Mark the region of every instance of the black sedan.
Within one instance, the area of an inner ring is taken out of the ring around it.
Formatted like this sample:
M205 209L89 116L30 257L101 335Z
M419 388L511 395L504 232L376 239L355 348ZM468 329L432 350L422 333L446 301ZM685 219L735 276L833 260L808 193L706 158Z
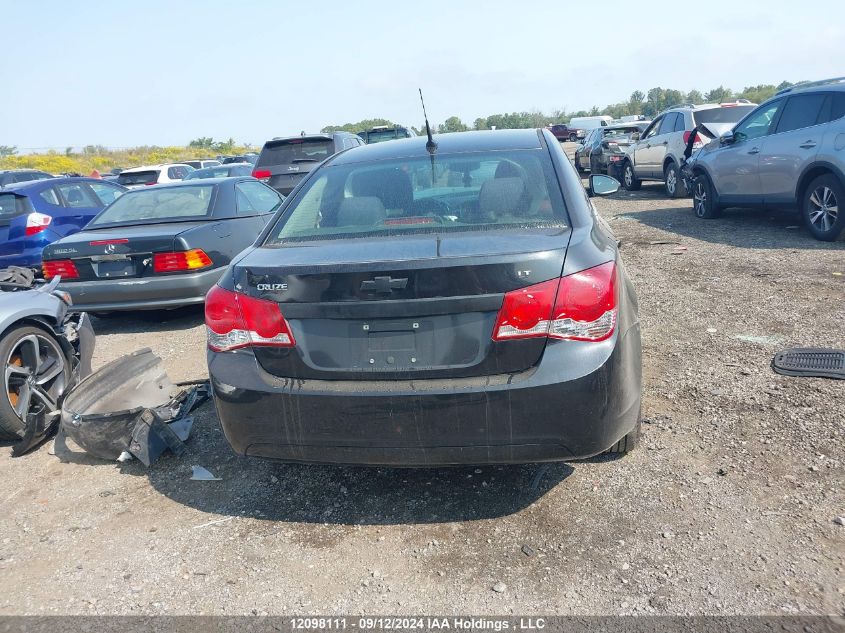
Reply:
M124 194L95 217L83 231L50 244L43 252L43 271L46 279L61 275L60 288L71 294L75 310L102 312L142 309L167 309L203 303L205 294L220 276L223 268L242 250L253 243L283 201L282 196L269 187L251 177L210 179L144 187Z
M517 463L585 458L606 451L625 453L636 443L640 427L641 353L637 300L611 232L595 214L576 173L556 139L546 129L443 134L430 154L422 137L354 148L328 159L295 190L253 246L237 257L205 299L209 370L218 413L228 440L237 453L291 461L419 466L471 463ZM607 176L592 176L589 184L594 193L612 193L620 184Z

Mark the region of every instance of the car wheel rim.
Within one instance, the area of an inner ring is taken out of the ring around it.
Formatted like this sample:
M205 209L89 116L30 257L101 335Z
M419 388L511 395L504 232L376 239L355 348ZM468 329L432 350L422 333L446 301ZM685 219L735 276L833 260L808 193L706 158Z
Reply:
M667 190L670 194L674 194L677 183L677 179L675 171L672 167L667 172L666 180L666 184Z
M626 166L624 174L624 178L626 186L631 186L633 179L632 171L630 165Z
M694 195L694 204L695 212L698 217L702 217L706 210L707 195L703 184L699 182L696 185Z
M30 334L19 339L12 348L6 361L5 374L5 384L8 401L17 416L24 421L30 412L43 410L47 412L57 410L58 398L63 392L65 385L64 373L65 365L64 355L54 340L44 335Z
M832 189L826 186L820 186L813 191L809 199L809 218L812 225L819 230L823 232L829 232L838 219L838 202L835 194Z

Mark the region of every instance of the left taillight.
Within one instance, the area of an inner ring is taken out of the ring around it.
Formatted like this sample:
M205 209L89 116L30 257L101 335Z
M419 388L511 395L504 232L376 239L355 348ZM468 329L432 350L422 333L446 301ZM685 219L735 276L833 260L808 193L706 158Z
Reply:
M52 221L52 217L48 215L36 212L28 214L25 229L25 235L29 236L37 234L45 230L49 226Z
M163 252L153 254L153 269L155 273L181 272L198 270L210 266L212 262L211 258L201 249L192 249L187 251Z
M543 337L583 341L603 341L614 333L618 315L617 298L617 274L615 261L604 264L553 280L507 293L498 315L492 338L496 341Z
M51 260L42 262L42 271L45 278L49 280L54 277L59 276L64 280L75 279L79 279L79 274L74 262L68 258L64 260Z
M205 302L205 318L208 346L212 351L223 352L251 346L260 347L294 347L296 343L292 332L277 303L234 292L215 285L207 294Z
M260 180L264 182L268 182L271 176L270 170L262 169L255 169L252 173L253 177Z

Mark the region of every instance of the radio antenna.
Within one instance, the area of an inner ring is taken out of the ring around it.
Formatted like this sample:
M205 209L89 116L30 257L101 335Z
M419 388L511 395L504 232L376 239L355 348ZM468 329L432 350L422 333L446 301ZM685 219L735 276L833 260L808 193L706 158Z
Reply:
M421 89L418 89L419 91L421 103L424 115L426 131L428 140L427 139L426 147L427 151L432 155L436 152L437 148L437 143L433 139L425 107L423 96Z

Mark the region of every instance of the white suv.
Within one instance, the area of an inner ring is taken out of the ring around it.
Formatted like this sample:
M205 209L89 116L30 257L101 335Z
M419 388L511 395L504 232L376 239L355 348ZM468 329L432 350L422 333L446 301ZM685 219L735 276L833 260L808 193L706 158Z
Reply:
M181 181L191 172L195 169L189 165L181 163L174 164L164 164L132 168L121 171L117 178L117 183L130 188L134 188L142 186Z
M666 194L671 198L688 196L680 172L685 148L693 129L698 127L697 138L693 147L698 149L711 140L719 137L721 133L732 128L737 122L757 106L746 100L730 103L695 105L688 104L672 107L661 113L626 151L626 156L622 164L622 183L628 191L638 190L643 180L664 182Z

